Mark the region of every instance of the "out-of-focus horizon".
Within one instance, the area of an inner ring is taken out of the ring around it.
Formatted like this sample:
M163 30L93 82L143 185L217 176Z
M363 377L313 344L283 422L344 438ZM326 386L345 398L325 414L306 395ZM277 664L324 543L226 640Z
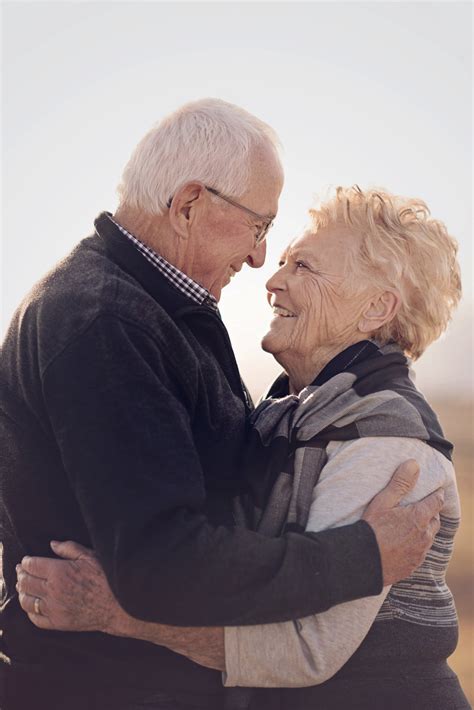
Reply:
M267 264L255 273L246 267L223 293L222 308L245 378L255 395L259 395L279 369L258 345L270 317L263 284L275 268L282 248L303 228L313 195L337 184L380 185L394 192L424 198L435 216L445 221L451 233L459 240L465 297L447 336L428 350L415 368L421 388L436 395L467 399L473 394L471 201L470 64L469 6L461 3L332 3L185 4L177 3L21 3L4 5L4 172L2 322L3 333L15 308L30 286L78 241L92 231L92 220L99 211L116 207L115 187L133 146L156 120L186 101L210 94L242 105L275 127L283 144L286 181L277 222L269 238Z

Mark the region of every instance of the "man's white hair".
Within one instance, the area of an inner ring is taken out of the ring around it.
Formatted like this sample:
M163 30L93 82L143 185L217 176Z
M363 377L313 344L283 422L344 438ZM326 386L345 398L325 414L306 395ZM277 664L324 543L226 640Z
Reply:
M252 153L260 147L267 147L273 150L279 162L279 139L271 127L242 108L215 98L208 98L185 104L153 127L138 144L124 170L118 190L121 205L137 208L149 214L158 215L163 213L169 200L180 187L188 181L197 180L231 197L239 197L246 191L250 177Z

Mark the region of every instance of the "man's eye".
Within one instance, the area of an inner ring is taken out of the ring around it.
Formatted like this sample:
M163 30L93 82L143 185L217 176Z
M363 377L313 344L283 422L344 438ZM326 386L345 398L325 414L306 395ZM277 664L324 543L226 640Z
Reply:
M300 261L296 261L295 263L297 268L307 268L306 264L304 262Z

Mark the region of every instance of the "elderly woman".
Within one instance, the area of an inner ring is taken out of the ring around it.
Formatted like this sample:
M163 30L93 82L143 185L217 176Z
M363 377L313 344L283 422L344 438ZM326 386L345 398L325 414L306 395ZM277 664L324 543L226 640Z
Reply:
M422 497L438 487L445 489L445 504L441 514L441 530L423 565L410 577L375 597L344 604L318 615L287 624L226 629L227 684L263 686L317 686L310 689L277 693L287 708L458 708L469 707L455 677L445 662L457 643L457 619L453 599L444 578L459 520L459 504L449 442L444 439L435 415L410 379L408 355L415 360L444 331L461 292L456 244L442 223L430 218L425 203L380 192L338 188L334 199L311 211L311 227L283 253L279 269L266 284L274 316L262 345L286 370L254 413L254 431L247 466L250 496L237 507L243 519L265 534L276 535L288 530L320 530L353 522L388 479L391 466L406 456L418 460L421 470L418 485L406 501ZM273 695L265 694L257 707L275 706Z
M445 662L457 643L457 618L452 596L444 580L459 519L459 504L449 442L445 440L435 415L411 380L408 366L444 331L461 292L456 243L420 200L400 198L385 192L338 188L334 198L310 211L311 225L283 254L279 268L267 283L268 297L274 316L262 345L285 369L254 413L246 464L247 490L236 503L236 521L273 537L288 531L318 531L359 520L370 499L387 484L396 465L411 457L421 465L416 489L405 498L408 503L442 487L446 493L440 531L423 565L410 577L373 597L342 604L318 615L286 623L207 630L180 630L178 644L167 626L136 621L117 607L94 556L69 543L55 550L64 557L84 554L90 562L90 583L96 591L94 605L81 613L73 594L60 604L75 611L74 629L95 629L162 643L204 665L225 669L225 685L259 688L253 691L231 690L241 707L334 710L395 708L443 710L469 707L456 677ZM205 656L192 650L196 633L209 635L209 652ZM215 640L225 637L225 667L223 649Z

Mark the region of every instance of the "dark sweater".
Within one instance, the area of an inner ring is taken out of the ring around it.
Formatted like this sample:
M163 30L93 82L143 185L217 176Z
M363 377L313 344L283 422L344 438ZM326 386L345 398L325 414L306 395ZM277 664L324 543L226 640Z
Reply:
M135 248L103 214L96 221L96 234L82 241L69 256L34 288L16 313L3 344L0 363L1 539L3 543L2 650L11 663L7 676L11 708L13 689L28 688L37 708L71 708L80 671L80 686L90 708L93 694L104 693L114 708L113 693L123 700L129 692L186 687L196 693L220 693L221 675L153 644L92 633L46 632L34 627L19 607L15 586L15 566L25 554L51 556L49 540L71 539L95 548L117 599L129 613L146 620L182 625L230 625L275 622L319 612L337 603L381 591L381 568L375 537L365 522L326 532L271 539L232 526L231 498L239 489L239 463L245 440L248 406L227 332L217 313L182 296ZM97 706L108 707L103 698Z

